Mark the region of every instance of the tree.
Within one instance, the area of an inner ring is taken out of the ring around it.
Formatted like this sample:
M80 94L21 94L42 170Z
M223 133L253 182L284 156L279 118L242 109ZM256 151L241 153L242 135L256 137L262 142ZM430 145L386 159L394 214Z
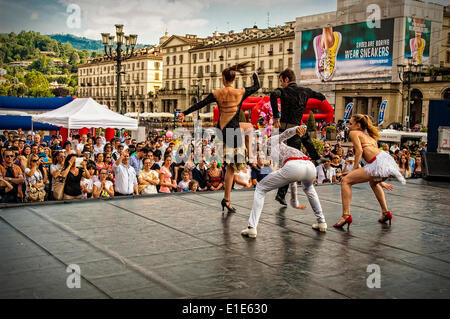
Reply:
M49 84L47 80L43 74L37 71L33 71L28 73L25 75L25 83L30 89L34 87L41 87L48 88Z
M311 111L310 111L308 120L307 125L307 131L310 132L315 132L316 130L316 124L313 112Z
M7 96L8 94L8 89L9 89L7 85L2 83L1 85L0 83L0 96Z
M70 63L72 65L76 65L80 63L80 58L77 52L73 52L70 58L69 64Z
M62 88L56 88L51 91L55 96L61 97L65 97L69 95L70 93L69 89L61 87Z

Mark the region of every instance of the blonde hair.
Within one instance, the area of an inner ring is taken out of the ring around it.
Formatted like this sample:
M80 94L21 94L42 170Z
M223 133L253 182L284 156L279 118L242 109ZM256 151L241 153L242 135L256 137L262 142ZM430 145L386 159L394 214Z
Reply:
M372 120L371 119L368 115L362 114L357 114L352 116L352 117L355 121L355 122L360 124L362 130L367 130L368 134L377 141L380 136L378 129L372 124Z
M27 168L30 168L31 170L31 162L34 157L38 158L39 160L39 156L35 154L31 154L28 156L27 163Z

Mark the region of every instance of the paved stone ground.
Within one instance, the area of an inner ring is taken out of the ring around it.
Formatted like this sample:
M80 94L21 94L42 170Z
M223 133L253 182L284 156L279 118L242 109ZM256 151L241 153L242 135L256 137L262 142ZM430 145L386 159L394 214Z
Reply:
M246 227L253 197L253 191L232 191L232 202L239 212L230 215L222 213L219 207L223 193L188 194L102 201L90 201L9 208L0 210L0 298L450 298L450 286L450 197L449 184L414 180L404 186L394 182L395 190L387 194L388 205L394 216L392 226L378 224L379 205L367 184L354 187L352 210L354 221L349 232L332 228L325 234L310 229L314 219L310 206L304 211L283 208L274 200L275 192L268 193L256 240L241 237L240 231ZM328 185L317 187L329 226L338 220L341 210L339 185ZM66 284L67 276L66 267L70 264L78 264L81 270L81 288L68 289ZM366 284L368 264L379 264L381 272L381 288L369 289ZM299 189L300 199L306 203L304 193Z

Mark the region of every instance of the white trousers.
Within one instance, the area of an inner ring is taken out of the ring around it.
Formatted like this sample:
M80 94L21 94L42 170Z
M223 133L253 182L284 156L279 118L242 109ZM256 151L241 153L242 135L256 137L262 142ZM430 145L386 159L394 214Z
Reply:
M316 176L316 168L312 162L304 160L290 160L280 169L271 173L258 183L255 190L252 209L248 225L253 228L257 227L264 203L266 193L290 183L291 199L290 203L293 207L297 207L299 205L297 197L297 181L301 181L303 186L304 191L313 210L318 222L325 222L325 217L324 217L319 199L313 184L313 182Z

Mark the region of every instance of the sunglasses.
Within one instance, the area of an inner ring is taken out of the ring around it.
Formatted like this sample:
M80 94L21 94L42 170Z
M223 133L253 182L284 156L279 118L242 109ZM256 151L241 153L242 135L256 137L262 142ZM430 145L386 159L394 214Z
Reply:
M5 158L13 158L16 156L14 155L5 155Z
M40 160L32 160L32 162L38 162Z

